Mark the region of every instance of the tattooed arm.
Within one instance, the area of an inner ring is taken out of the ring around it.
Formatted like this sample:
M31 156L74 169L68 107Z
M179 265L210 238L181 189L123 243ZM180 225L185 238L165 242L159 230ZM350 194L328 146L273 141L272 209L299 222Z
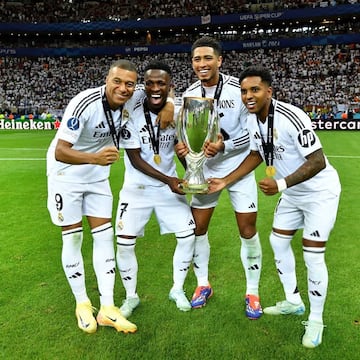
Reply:
M305 181L315 176L319 172L326 167L325 158L322 149L318 149L306 157L307 161L302 165L293 173L285 177L286 189L290 187ZM258 182L259 186L262 192L267 195L273 195L279 192L278 184L275 179L270 178L266 178Z
M293 173L289 175L285 178L287 184L287 188L297 184L305 181L315 176L319 172L326 167L325 158L322 149L319 149L306 157L307 161L301 166Z

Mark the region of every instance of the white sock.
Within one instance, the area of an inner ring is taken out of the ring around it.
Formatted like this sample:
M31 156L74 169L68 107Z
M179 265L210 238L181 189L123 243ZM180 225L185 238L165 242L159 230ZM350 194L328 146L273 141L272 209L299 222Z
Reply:
M328 274L327 267L325 261L325 247L320 248L314 247L303 247L303 255L305 263L307 268L308 282L308 290L310 306L309 320L313 320L323 322L323 312L326 299L328 284Z
M203 235L195 236L195 246L194 251L193 262L194 272L197 278L198 286L209 286L208 275L208 269L210 254L210 246L208 238L208 233Z
M83 238L83 231L82 227L68 230L62 232L62 239L63 243L62 248L62 255L61 257L63 269L64 271L71 289L77 303L81 303L89 300L86 290L85 279L85 273L83 259L81 251L82 244Z
M100 304L106 306L114 305L114 301L113 297L115 281L115 263L114 240L114 235L111 223L106 223L91 230L93 240L93 266L97 279L100 296Z
M292 250L291 245L292 236L275 233L272 231L270 235L270 242L274 253L275 261L279 277L283 287L287 301L294 304L300 304L302 301L300 294L297 287L297 282L295 264L295 258Z
M118 235L117 240L117 264L122 282L126 292L126 298L133 297L137 296L137 282L138 264L135 251L136 242L136 238L130 239L124 238Z
M258 233L256 233L252 238L248 239L244 238L240 236L241 242L241 246L240 257L244 268L246 279L246 294L258 295L259 289L259 284L261 272L262 262L262 251Z
M174 234L176 235L177 243L173 257L173 289L182 290L189 268L192 262L194 251L195 236L193 230L189 231L186 231Z

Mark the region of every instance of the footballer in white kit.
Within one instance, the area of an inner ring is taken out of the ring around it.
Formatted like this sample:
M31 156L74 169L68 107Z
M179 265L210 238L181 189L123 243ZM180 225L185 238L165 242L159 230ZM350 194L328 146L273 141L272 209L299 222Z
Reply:
M220 42L210 36L203 36L194 42L191 48L192 69L199 79L184 92L183 97L202 97L213 98L217 103L220 133L217 140L205 142L203 148L206 158L203 170L205 178L219 177L233 171L245 158L249 152L249 137L246 121L247 111L239 98L240 88L238 78L221 73L220 68L222 64L222 48ZM252 320L260 319L262 312L259 295L259 288L262 260L262 255L259 235L256 228L257 208L257 189L254 171L226 187L233 207L241 243L240 258L244 271L246 280L245 301L245 316ZM210 254L210 244L208 236L208 228L220 195L220 191L215 193L201 194L193 194L191 202L191 206L196 225L195 232L194 270L197 280L197 286L193 294L191 303L193 308L200 308L206 305L208 299L212 296L214 292L210 283L208 274ZM185 157L188 152L187 145L180 141L176 146L176 151L179 158Z
M242 162L249 152L249 145L250 141L246 123L247 110L239 96L240 90L238 78L220 73L223 80L223 84L219 100L217 102L217 109L219 117L219 125L225 147L223 152L219 152L213 157L207 158L204 165L203 170L205 178L219 177L231 172ZM227 188L235 211L240 212L257 212L257 192L254 172L241 179ZM216 89L216 85L211 87L202 86L200 79L193 84L184 92L183 97L203 97L214 98ZM192 207L201 208L215 207L221 192L212 194L206 195L194 195L191 203Z
M264 308L264 313L270 315L304 315L305 307L297 284L295 256L291 244L293 237L298 229L302 229L302 255L307 271L307 284L310 309L308 320L301 323L306 327L301 343L307 348L315 348L321 344L324 329L323 316L328 287L328 273L325 257L326 244L336 219L341 190L341 186L337 172L330 164L322 149L320 141L312 126L309 116L302 110L290 104L273 99L272 76L268 69L258 66L250 66L240 73L241 97L249 112L248 122L251 144L251 152L239 167L222 179L211 179L210 191L218 191L254 169L264 161L266 164L265 177L259 181L259 187L266 196L282 193L275 208L272 229L270 239L278 275L283 287L285 300L277 302L274 306Z
M276 172L274 176L278 189L282 192L275 209L270 241L274 254L278 274L283 286L286 299L264 309L264 314L275 315L287 314L302 315L305 311L305 306L301 298L297 283L295 268L295 258L290 243L297 229L303 229L302 238L303 258L307 269L308 291L310 310L308 320L301 323L305 326L305 332L302 338L303 347L312 348L321 345L324 326L323 321L323 314L328 288L328 274L325 258L326 243L335 224L340 196L341 186L337 172L331 165L326 157L322 152L322 148L319 138L312 128L311 121L305 112L293 105L272 99L270 109L273 108L273 123L272 127L273 157L271 167ZM269 133L269 116L264 121L259 121L256 114L250 114L248 120L248 124L251 141L251 149L258 152L265 161L267 157L265 144ZM267 178L258 183L262 191L266 194L273 194L271 183ZM324 162L324 167L317 169L317 165L307 165L311 157L318 158L313 164ZM318 171L312 176L301 182L302 175L312 171ZM293 178L298 180L292 185Z
M61 226L62 244L61 258L63 270L76 302L75 313L79 328L86 333L95 333L98 325L109 326L126 333L137 331L136 325L126 320L114 303L115 266L114 233L111 221L113 198L108 178L111 164L119 159L119 131L122 121L126 121L130 114L125 105L133 96L137 79L136 67L128 60L118 60L111 64L106 78L105 85L82 91L71 99L65 110L60 127L47 152L48 199L47 204L52 221L56 226ZM93 247L92 259L99 293L100 307L95 319L93 306L86 289L84 260L82 254L82 245L84 236L83 225L85 215L90 228ZM131 109L133 105L127 104Z
M137 290L137 278L138 266L135 252L136 238L144 235L145 226L154 212L160 228L160 234L174 233L177 242L173 257L173 285L169 294L169 299L175 302L178 309L182 311L188 311L192 308L185 295L183 287L185 279L192 261L195 238L194 232L195 224L190 208L185 196L179 187L182 180L178 179L174 157L175 153L174 147L176 138L176 129L170 126L160 130L156 123L157 114L163 107L170 89L171 79L171 71L168 65L157 60L148 64L144 70L144 79L146 99L137 103L132 114L132 120L125 125L121 132L121 145L125 150L125 170L123 187L120 192L116 220L117 250L117 261L120 274L126 293L126 297L120 309L124 316L128 317L139 304L140 300Z

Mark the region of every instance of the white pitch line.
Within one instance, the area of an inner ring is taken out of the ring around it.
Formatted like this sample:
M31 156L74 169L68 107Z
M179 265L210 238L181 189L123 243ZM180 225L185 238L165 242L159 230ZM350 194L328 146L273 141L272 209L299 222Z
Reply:
M360 156L353 155L355 156L347 155L325 155L329 158L340 158L355 159L359 159L360 157Z
M0 148L0 151L3 150L20 151L30 151L34 150L43 151L47 151L47 149L43 148Z
M8 161L6 160L11 161L44 161L47 159L45 158L0 158L0 161Z

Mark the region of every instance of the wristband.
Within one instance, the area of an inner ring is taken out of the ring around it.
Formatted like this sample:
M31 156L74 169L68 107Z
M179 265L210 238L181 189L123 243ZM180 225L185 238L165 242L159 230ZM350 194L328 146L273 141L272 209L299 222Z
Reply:
M169 102L173 104L174 105L175 105L174 100L172 97L167 97L167 101L165 102Z
M276 180L277 185L278 189L278 193L279 192L283 191L287 189L287 184L285 178L281 178L283 179Z

